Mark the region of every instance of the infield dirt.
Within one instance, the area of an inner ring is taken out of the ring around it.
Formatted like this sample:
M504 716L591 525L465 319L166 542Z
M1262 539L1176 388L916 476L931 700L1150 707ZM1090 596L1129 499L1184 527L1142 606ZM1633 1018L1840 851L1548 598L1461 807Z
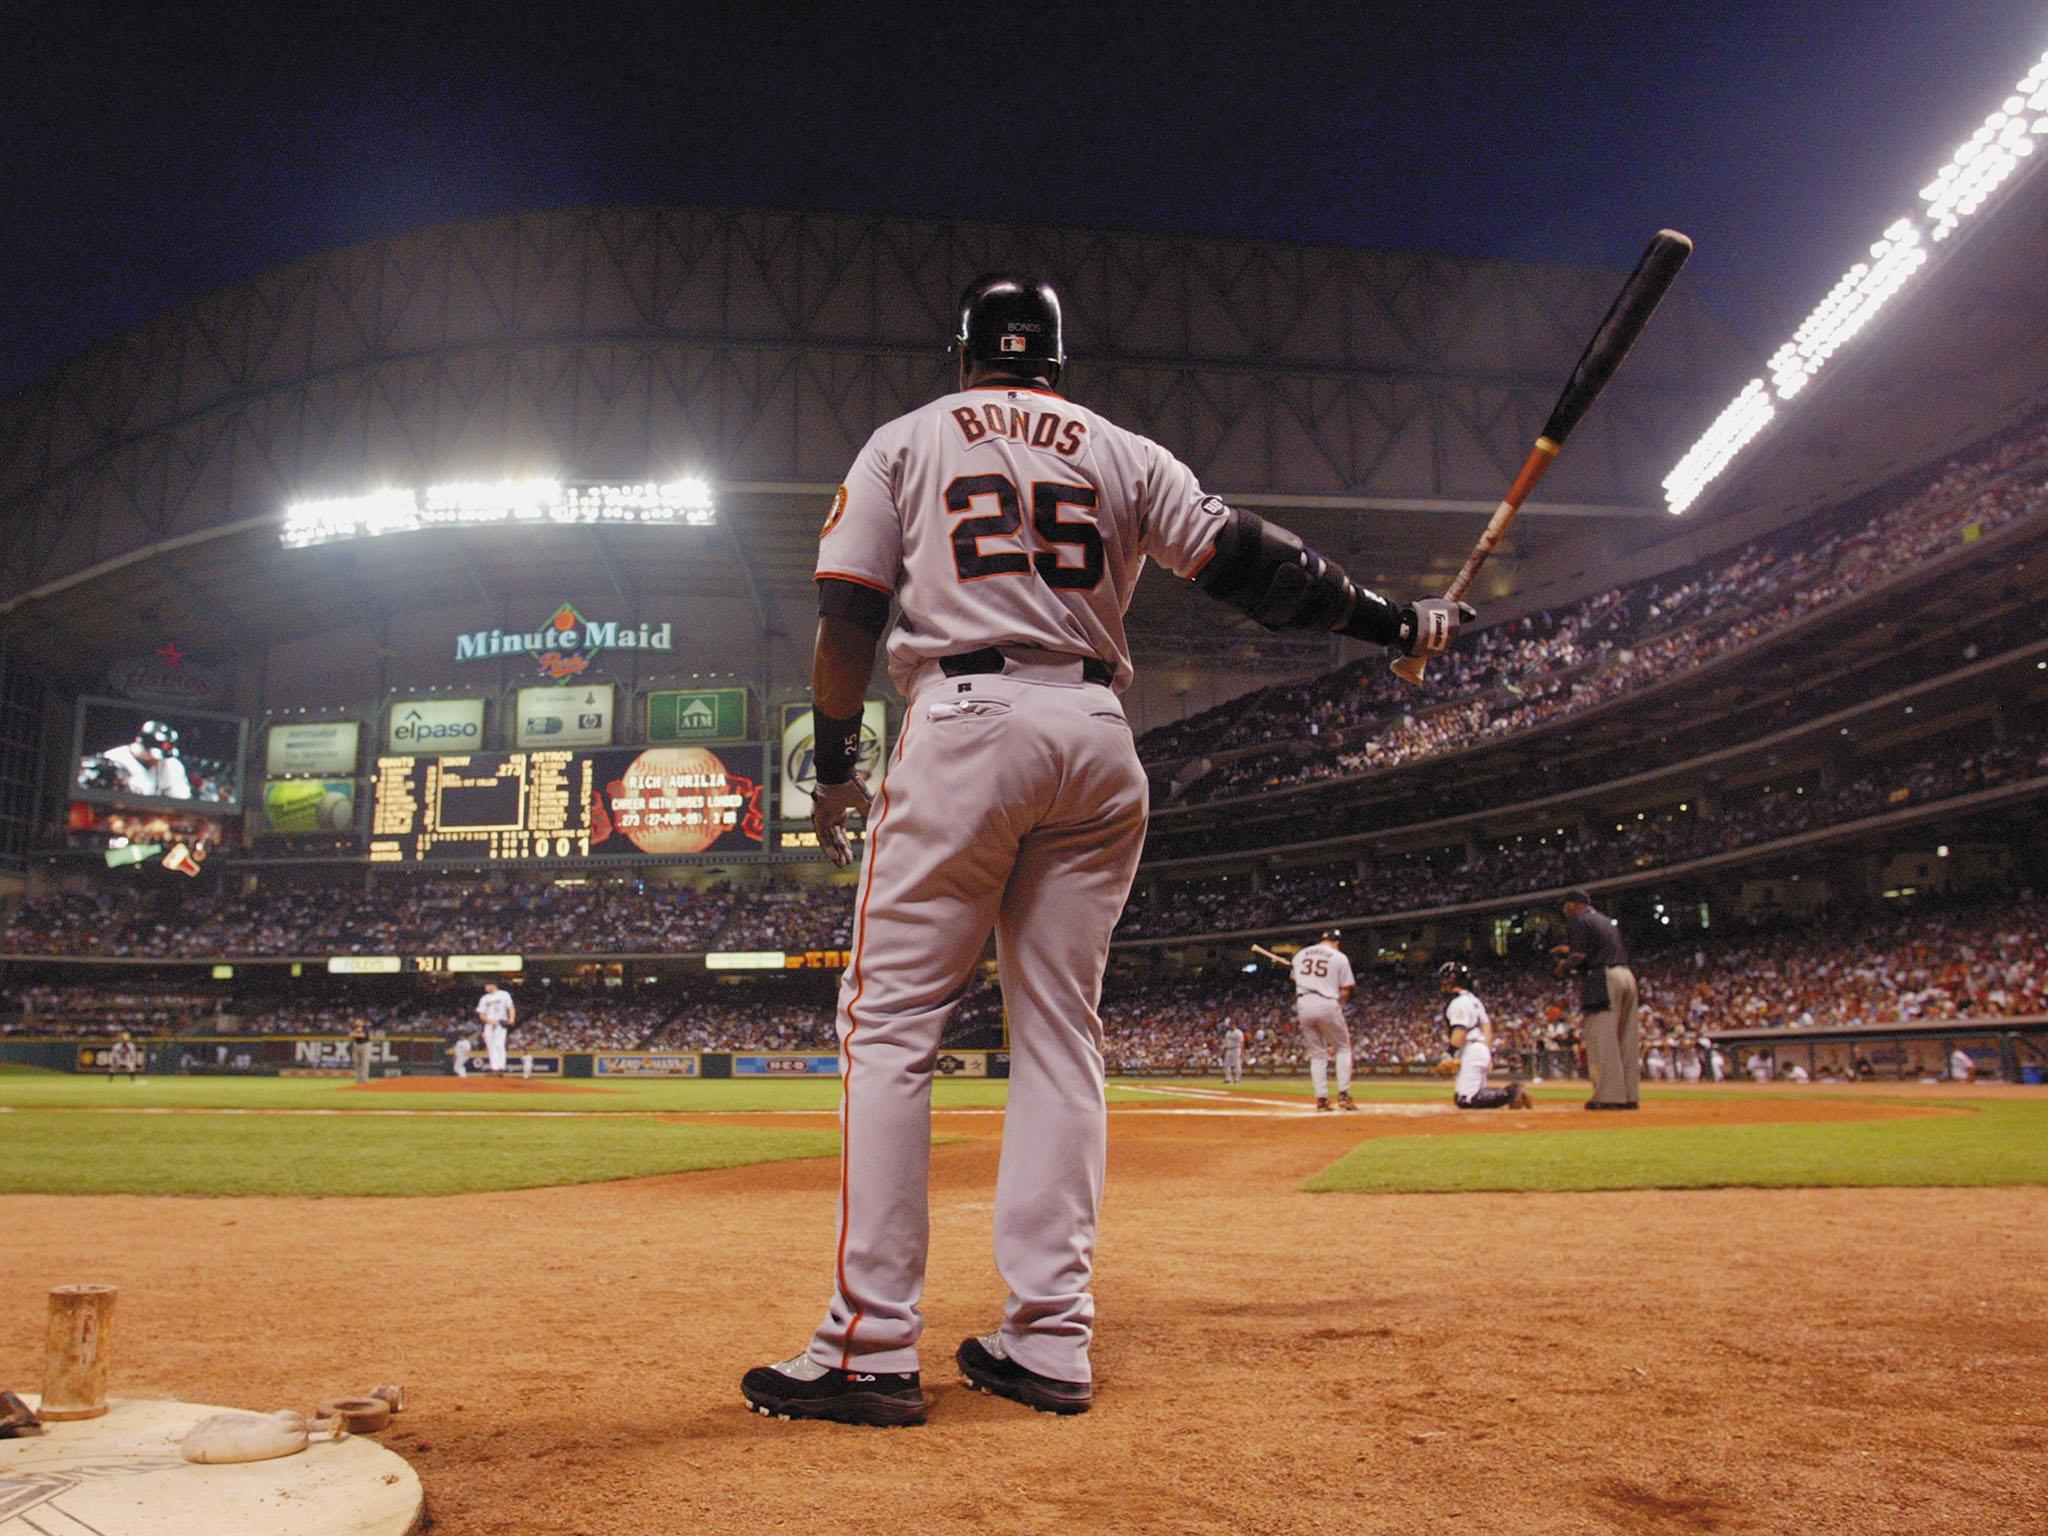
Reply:
M798 1350L826 1302L837 1165L811 1161L561 1189L403 1201L9 1197L0 1201L0 1384L33 1387L46 1285L87 1279L120 1284L114 1390L271 1408L399 1379L411 1406L385 1441L421 1470L437 1535L784 1531L1191 1532L2040 1532L2048 1465L2048 1191L2033 1189L1707 1191L1553 1195L1309 1196L1295 1185L1367 1134L1479 1133L1473 1117L1247 1117L1116 1112L1100 1258L1096 1410L1064 1421L966 1391L950 1364L954 1344L994 1322L1003 1291L987 1254L999 1117L941 1113L934 1165L924 1427L890 1432L766 1421L742 1409L738 1374ZM1750 1099L1600 1117L1547 1108L1518 1121L1550 1129L1769 1115ZM1833 1097L1784 1103L1781 1118L1894 1111Z

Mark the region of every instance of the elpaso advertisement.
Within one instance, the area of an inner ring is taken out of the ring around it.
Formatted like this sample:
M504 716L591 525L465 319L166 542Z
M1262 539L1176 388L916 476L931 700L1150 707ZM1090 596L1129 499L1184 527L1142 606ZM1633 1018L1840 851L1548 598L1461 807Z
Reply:
M357 768L361 725L356 720L273 723L267 729L266 772L272 778L303 777L336 777L353 775Z
M814 734L809 706L791 705L784 708L781 744L781 775L778 815L783 822L808 822L812 812L812 790L816 781ZM887 737L886 708L882 700L870 699L864 703L856 774L871 795L878 788L886 769Z
M484 742L485 701L481 698L447 699L407 699L394 700L389 707L385 739L387 753L397 755L432 756L481 750Z
M516 694L516 745L522 749L544 749L610 745L613 738L614 686L609 684L562 687L543 686L522 688Z

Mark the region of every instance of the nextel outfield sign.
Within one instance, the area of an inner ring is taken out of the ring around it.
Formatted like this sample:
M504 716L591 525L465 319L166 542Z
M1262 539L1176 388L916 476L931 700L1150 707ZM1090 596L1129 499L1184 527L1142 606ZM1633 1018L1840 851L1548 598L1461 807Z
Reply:
M499 659L524 655L533 657L543 675L557 682L566 682L587 670L596 654L604 649L673 652L673 623L631 625L615 621L585 619L571 604L560 606L542 628L529 632L513 632L495 628L457 636L455 658L457 662Z

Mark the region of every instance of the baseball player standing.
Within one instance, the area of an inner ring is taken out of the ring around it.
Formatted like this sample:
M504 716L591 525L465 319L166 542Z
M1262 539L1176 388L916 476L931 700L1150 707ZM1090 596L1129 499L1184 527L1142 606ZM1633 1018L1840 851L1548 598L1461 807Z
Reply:
M813 679L817 787L813 821L834 862L851 861L845 818L869 817L849 965L838 996L843 1142L833 1300L803 1354L744 1374L742 1396L761 1413L884 1425L924 1418L918 1350L928 1235L931 1076L941 1032L993 930L1010 1031L1011 1079L996 1194L995 1259L1010 1292L999 1328L960 1344L955 1358L971 1385L1048 1412L1080 1413L1092 1403L1093 1263L1107 1132L1099 997L1111 933L1135 875L1147 816L1147 783L1117 696L1132 675L1122 616L1148 556L1272 627L1331 631L1429 656L1446 649L1472 610L1434 598L1400 607L1364 590L1289 533L1212 497L1171 453L1055 392L1065 361L1059 300L1047 283L987 276L965 290L954 340L960 388L879 428L859 453L825 520L817 568L820 614ZM909 702L891 770L873 805L854 773L862 706L892 598L903 614L888 642L890 674Z
M481 1035L486 1050L488 1070L501 1075L507 1071L506 1045L509 1028L515 1020L516 1012L512 996L493 982L489 982L475 1009L481 1024Z
M1223 1037L1223 1077L1226 1084L1241 1083L1243 1078L1243 1063L1244 1031L1234 1020L1226 1019L1226 1026Z
M1493 1060L1491 1048L1492 1024L1484 1005L1470 989L1470 969L1461 962L1449 961L1438 968L1439 985L1446 998L1443 1015L1458 1064L1454 1088L1455 1103L1459 1109L1531 1108L1533 1103L1526 1087L1518 1082L1502 1087L1487 1086Z
M372 1057L372 1044L368 1020L359 1015L352 1019L349 1037L356 1084L368 1084L371 1075Z
M1311 1077L1317 1112L1332 1110L1328 1091L1329 1059L1335 1055L1338 1105L1346 1112L1357 1108L1349 1093L1353 1067L1352 1043L1344 1011L1356 983L1350 962L1338 945L1339 933L1330 929L1295 955L1290 968L1296 991L1296 1017L1309 1057Z

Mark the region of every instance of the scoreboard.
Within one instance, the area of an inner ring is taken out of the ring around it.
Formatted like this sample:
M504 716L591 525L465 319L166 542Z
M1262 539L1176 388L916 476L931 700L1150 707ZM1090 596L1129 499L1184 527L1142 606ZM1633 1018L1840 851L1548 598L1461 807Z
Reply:
M592 762L567 750L521 753L379 758L376 770L369 851L373 862L444 859L514 860L589 856Z
M368 854L372 862L483 862L665 856L760 849L762 841L761 787L766 751L758 745L732 747L660 747L582 751L561 750L380 757L374 777Z

